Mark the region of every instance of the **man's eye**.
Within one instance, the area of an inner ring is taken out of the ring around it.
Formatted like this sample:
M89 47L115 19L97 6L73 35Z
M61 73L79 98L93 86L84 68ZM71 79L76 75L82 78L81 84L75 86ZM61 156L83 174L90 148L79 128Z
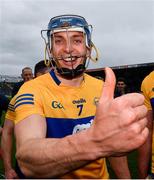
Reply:
M57 44L61 44L62 42L62 40L60 39L56 39L55 42Z
M74 42L76 44L78 44L82 43L82 40L78 39L75 39Z

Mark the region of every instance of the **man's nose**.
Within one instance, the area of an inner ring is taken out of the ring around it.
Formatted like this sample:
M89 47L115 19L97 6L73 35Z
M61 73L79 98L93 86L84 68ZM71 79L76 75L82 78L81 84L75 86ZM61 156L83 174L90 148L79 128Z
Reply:
M30 79L32 78L32 75L28 75L27 78Z
M71 53L73 50L72 44L70 40L69 39L66 41L65 50L66 53Z

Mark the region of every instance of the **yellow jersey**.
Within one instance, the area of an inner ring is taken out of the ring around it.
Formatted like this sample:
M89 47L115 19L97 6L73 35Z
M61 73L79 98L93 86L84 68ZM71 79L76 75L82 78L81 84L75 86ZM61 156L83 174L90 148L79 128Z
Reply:
M141 87L141 91L142 91L145 98L145 104L148 109L149 110L153 110L154 113L154 71L153 71L147 76L146 76L142 83ZM154 131L153 132L153 136L152 151L152 161L151 170L153 174L154 172ZM153 125L153 130L154 130L154 126Z
M8 106L7 113L6 111L5 119L11 120L11 121L15 122L15 111L14 107L16 96L16 94L11 100Z
M35 79L25 83L20 89L17 95L14 107L15 108L16 116L15 123L19 122L25 118L33 114L38 114L45 117L47 126L47 138L62 138L69 135L79 132L90 127L93 121L96 111L96 106L102 90L103 82L88 75L84 73L84 79L79 87L65 85L59 81L54 72L52 71ZM108 179L108 174L105 160L106 159L102 158L77 170L71 172L60 178L73 178L71 179L80 178Z

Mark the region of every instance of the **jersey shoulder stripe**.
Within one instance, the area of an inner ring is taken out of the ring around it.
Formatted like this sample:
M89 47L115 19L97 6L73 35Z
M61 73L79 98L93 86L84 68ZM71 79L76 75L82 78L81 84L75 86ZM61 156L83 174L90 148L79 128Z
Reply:
M9 104L8 108L9 110L14 112L14 106L11 104Z
M15 109L19 106L25 104L34 104L34 97L33 99L34 95L32 94L28 94L30 93L26 94L22 94L18 96L17 97L15 101L14 107Z
M35 95L31 94L27 93L28 94L22 94L16 97L16 100L22 97L33 97Z
M21 103L20 103L14 106L15 109L20 106L23 105L29 104L27 105L31 104L34 105L34 102L23 102Z

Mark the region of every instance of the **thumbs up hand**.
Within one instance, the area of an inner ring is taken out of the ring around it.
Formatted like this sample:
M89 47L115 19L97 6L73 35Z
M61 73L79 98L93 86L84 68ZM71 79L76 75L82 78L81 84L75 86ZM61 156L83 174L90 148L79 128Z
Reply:
M142 94L136 93L131 93L118 97L114 99L114 92L116 80L113 71L109 68L105 68L106 77L99 102L97 107L96 114L93 124L89 130L93 142L96 150L98 154L98 158L101 157L115 155L120 155L120 154L137 148L145 142L149 132L146 126L147 122L146 116L147 110L143 103L144 103L144 98Z

